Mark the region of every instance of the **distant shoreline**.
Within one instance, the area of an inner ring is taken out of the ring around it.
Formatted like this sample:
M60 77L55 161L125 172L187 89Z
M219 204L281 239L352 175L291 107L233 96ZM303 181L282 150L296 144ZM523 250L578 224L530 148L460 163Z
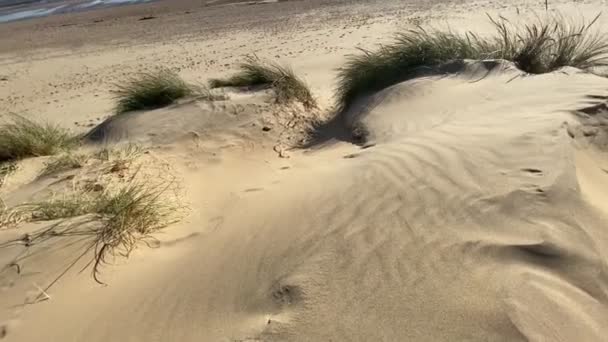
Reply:
M75 12L80 12L103 8L128 5L151 2L157 0L81 0L76 2L58 1L49 3L39 4L38 1L24 1L9 3L7 5L0 7L0 23L5 23L36 18L59 14Z

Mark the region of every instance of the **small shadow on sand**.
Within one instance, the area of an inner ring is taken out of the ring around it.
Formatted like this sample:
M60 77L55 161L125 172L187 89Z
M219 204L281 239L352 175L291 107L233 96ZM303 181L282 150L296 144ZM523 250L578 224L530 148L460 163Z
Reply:
M171 247L184 242L191 239L196 237L200 235L200 233L195 232L183 237L177 239L166 241L161 242L160 245L163 246L167 247Z

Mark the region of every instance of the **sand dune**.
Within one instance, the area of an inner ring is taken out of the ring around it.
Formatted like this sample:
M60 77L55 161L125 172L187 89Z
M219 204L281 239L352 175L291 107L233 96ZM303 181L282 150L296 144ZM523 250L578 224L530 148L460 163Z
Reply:
M343 117L345 124L363 123L369 134L365 150L329 145L303 157L306 171L278 174L276 160L268 167L249 161L233 161L240 152L226 152L225 164L238 163L244 167L229 178L249 177L252 169L276 169L265 186L218 198L208 191L207 183L232 181L215 177L208 166L194 171L181 167L193 200L192 207L221 211L221 216L198 217L181 230L182 237L166 238L160 250L139 256L116 269L108 288L94 288L86 277L66 280L54 290L54 299L22 312L22 322L38 322L35 329L18 328L8 336L16 340L268 340L503 340L602 341L606 310L605 206L579 188L579 170L585 151L577 148L586 138L570 137L568 129L582 125L573 112L594 105L586 95L604 93L607 80L573 70L529 78L508 64L467 62L458 74L420 77L397 85L361 101ZM28 263L28 268L37 269L53 260L46 257ZM189 104L168 111L187 114ZM232 183L219 190L229 194Z
M211 102L190 99L165 108L111 117L88 131L86 150L109 144L140 143L146 150L140 162L150 182L169 173L180 181L186 218L159 233L157 249L137 249L128 259L118 258L103 270L104 287L92 281L84 259L46 292L51 299L39 295L83 251L81 239L51 239L31 248L19 244L3 245L0 302L3 336L8 341L601 341L608 335L608 232L608 192L607 125L608 79L572 68L531 76L502 60L452 62L362 98L322 126L315 126L315 138L304 149L301 144L308 129L326 113L274 105L267 93L230 93L230 99ZM41 159L27 162L1 190L9 205L40 197L50 190L65 191L88 170L69 173L74 178L36 178L33 170L41 167ZM0 231L0 241L7 242L50 223L25 223L14 229ZM324 79L319 70L310 79Z

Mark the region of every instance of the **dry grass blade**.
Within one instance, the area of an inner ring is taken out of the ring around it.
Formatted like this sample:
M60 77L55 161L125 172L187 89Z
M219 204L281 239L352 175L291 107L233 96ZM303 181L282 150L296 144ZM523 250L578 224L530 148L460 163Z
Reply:
M213 79L209 81L210 88L229 87L241 87L264 86L272 88L276 95L276 99L278 103L288 103L294 101L300 102L307 108L313 108L317 106L316 101L305 82L296 75L291 68L279 65L275 63L264 61L255 56L249 56L240 66L240 71L234 75L226 79Z
M3 199L0 198L0 228L12 227L16 225L25 220L27 215L21 210L18 208L8 208L5 203Z
M88 158L82 154L72 154L68 153L60 156L56 158L51 161L46 163L42 171L40 172L39 177L43 177L62 172L75 169L81 168L85 165Z
M10 114L6 123L0 126L0 161L8 161L31 157L52 155L69 149L78 145L80 140L79 136L73 134L68 130L52 124L41 124L19 115L14 114Z
M93 157L104 162L110 162L105 171L113 172L128 169L132 162L143 154L145 151L140 145L130 143L126 145L117 147L104 147L94 154Z
M24 209L28 208L31 213L32 220L37 221L43 221L60 219L80 216L96 212L95 211L96 204L93 198L88 194L69 194L59 198L55 197L48 200L21 206Z
M146 151L138 144L128 143L129 144L118 146L107 146L102 148L92 155L97 159L105 162L123 160L131 160L135 159Z

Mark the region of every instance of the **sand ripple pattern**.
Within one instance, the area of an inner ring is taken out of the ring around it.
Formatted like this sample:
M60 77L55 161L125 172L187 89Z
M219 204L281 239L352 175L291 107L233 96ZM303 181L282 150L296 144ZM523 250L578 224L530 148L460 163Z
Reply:
M562 74L528 77L511 70L494 74L476 82L466 69L460 76L426 78L400 84L377 95L352 116L368 128L371 147L344 161L338 172L341 176L324 175L327 196L315 198L303 217L313 217L284 258L311 259L319 255L330 255L331 261L325 260L319 265L330 277L320 288L312 288L299 325L285 326L285 330L319 338L340 336L338 340L447 340L496 340L571 341L580 333L584 341L601 341L605 333L600 322L608 320L608 285L606 259L602 257L600 244L604 242L600 215L584 201L579 191L574 160L575 144L567 133L567 126L578 124L570 112L584 103L585 93L599 86L593 76ZM327 303L314 298L335 298ZM332 322L331 328L323 328L323 322Z
M221 219L213 218L214 231L196 235L171 250L170 258L161 253L146 257L147 272L122 275L102 294L82 291L80 307L95 308L86 323L68 331L36 329L18 331L30 341L130 340L169 341L604 341L608 333L608 282L606 216L580 187L579 142L568 133L581 122L571 111L593 104L588 94L606 94L608 81L571 70L546 75L526 76L511 68L479 75L480 65L471 65L458 75L425 77L399 84L365 100L344 118L347 123L364 125L369 132L368 147L345 159L330 147L307 154L303 170L281 180L272 188L234 197ZM45 317L53 327L52 306L41 307L31 314Z

